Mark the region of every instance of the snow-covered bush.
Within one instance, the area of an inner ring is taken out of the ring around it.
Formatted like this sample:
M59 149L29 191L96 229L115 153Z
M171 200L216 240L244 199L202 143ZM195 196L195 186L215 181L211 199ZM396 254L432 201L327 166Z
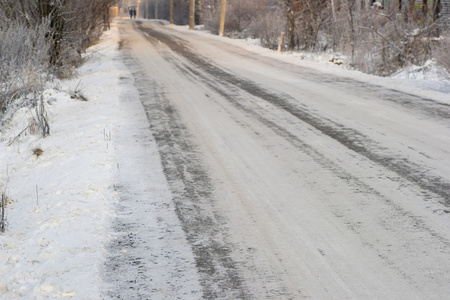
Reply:
M264 20L269 13L271 12L270 5L271 0L248 0L244 1L240 0L227 0L225 28L225 35L228 36L242 38L244 37L255 36L255 24L259 23L263 25L269 20ZM221 1L215 0L203 0L200 13L206 29L215 34L218 34L220 21L221 7ZM284 31L284 22L280 20L275 19L270 22L272 26L279 27L280 24ZM279 36L281 31L276 34Z
M384 76L388 76L409 65L421 65L431 58L431 38L430 40L431 27L420 27L415 23L405 23L404 20L398 19L394 16L389 16L385 14L370 10L360 13L354 17L353 31L355 35L355 39L354 43L343 43L348 54L352 53L352 65L357 69L367 73Z
M434 55L438 65L441 68L443 77L444 76L450 80L450 35L441 38L434 52Z
M278 10L271 10L264 15L254 18L250 26L250 34L254 37L261 39L261 46L272 49L277 49L281 33L285 31L284 18L283 14Z
M219 34L220 16L220 9L221 9L218 5L218 3L212 2L210 1L212 0L206 0L205 7L203 13L203 21L206 29L210 31L213 34Z
M0 22L0 108L2 112L15 100L27 94L42 90L47 80L47 76L50 65L49 52L50 46L46 38L46 34L48 31L47 23L43 23L33 28L27 26L23 23L14 21L10 22Z
M72 75L73 68L81 62L81 54L89 46L97 40L101 33L105 22L105 13L110 6L116 2L112 0L79 0L75 1L55 0L29 0L25 1L7 0L0 0L0 119L3 118L8 108L13 110L23 104L34 108L41 107L36 112L36 118L42 126L42 131L44 135L48 133L48 127L46 123L44 106L40 107L41 93L50 76L65 77ZM24 101L16 101L20 98Z
M343 54L349 58L349 64L353 67L364 72L384 76L388 76L409 65L421 65L432 58L432 44L433 38L439 30L440 23L436 12L419 15L411 15L410 8L405 5L403 1L389 1L325 0L306 1L290 0L262 0L256 1L228 0L225 34L229 36L246 37L251 36L260 38L263 46L273 49L277 48L281 32L285 32L285 46L292 50L321 51L332 51ZM203 0L206 27L215 34L219 26L220 0ZM446 55L441 55L440 64L445 68ZM439 53L447 54L449 50L444 50ZM444 43L441 47L446 48Z

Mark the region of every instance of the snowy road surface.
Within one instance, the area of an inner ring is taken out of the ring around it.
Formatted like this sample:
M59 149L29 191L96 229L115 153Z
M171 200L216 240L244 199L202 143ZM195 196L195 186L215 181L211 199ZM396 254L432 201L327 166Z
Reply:
M445 104L348 78L290 64L250 52L240 47L206 35L148 22L123 22L119 23L124 61L133 73L134 79L124 78L125 84L134 84L140 95L123 95L124 119L118 152L129 153L134 149L135 156L119 159L121 180L116 188L120 196L115 223L117 238L109 247L109 258L105 272L110 284L107 294L110 298L187 299L349 299L448 299L450 287L450 108ZM154 182L151 177L164 172L167 182ZM161 157L160 165L148 163L148 157ZM151 143L157 144L157 151L148 150Z

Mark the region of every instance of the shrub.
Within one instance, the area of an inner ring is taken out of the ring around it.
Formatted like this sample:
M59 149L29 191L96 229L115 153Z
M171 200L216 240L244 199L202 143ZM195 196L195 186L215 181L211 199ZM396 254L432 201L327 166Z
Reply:
M435 49L434 54L436 60L439 67L441 68L443 76L450 80L450 54L449 56L450 50L450 35L449 35L442 37L438 42L438 44Z
M49 47L45 35L47 31L47 25L44 23L34 28L30 28L19 22L0 23L0 108L1 112L5 112L6 108L14 101L27 94L42 90L47 80L47 76L49 67Z
M278 10L271 10L265 14L261 16L256 17L252 22L250 26L250 34L255 37L261 39L261 46L272 49L278 49L279 41L281 34L285 30L285 26L283 21L285 20L283 14Z
M39 108L36 117L43 126L42 133L48 134L48 124L46 124L45 111L39 94L51 75L64 78L72 75L74 67L80 65L82 52L98 39L103 29L105 11L116 1L112 0L79 0L75 1L55 0L29 0L25 1L7 0L0 0L0 118L3 118L7 109L22 105L16 100L30 98L26 103Z

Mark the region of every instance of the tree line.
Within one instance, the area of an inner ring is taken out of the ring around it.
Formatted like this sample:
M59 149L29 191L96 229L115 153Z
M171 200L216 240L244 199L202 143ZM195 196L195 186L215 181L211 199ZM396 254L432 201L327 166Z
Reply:
M225 34L231 37L244 38L251 37L260 39L263 46L273 49L278 48L282 31L287 33L282 48L286 50L296 50L320 52L325 51L340 53L346 57L350 66L362 71L387 77L407 65L420 65L431 59L435 59L442 68L450 71L450 59L447 54L450 49L449 36L449 21L445 22L444 7L440 0L276 0L227 0L227 10L225 26ZM220 12L222 0L196 0L195 24L203 24L207 30L217 34L219 30ZM189 0L173 0L175 24L187 24L189 20ZM145 18L154 18L156 0L141 0L141 10ZM169 20L170 15L169 0L157 0L159 18Z

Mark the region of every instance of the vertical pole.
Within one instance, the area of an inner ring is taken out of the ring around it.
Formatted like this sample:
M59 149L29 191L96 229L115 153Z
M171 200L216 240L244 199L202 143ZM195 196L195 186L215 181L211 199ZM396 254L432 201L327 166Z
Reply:
M285 32L282 32L281 35L278 48L278 52L281 53L283 42L284 42Z
M174 24L174 5L173 0L170 0L170 24Z
M155 0L155 19L158 19L158 0Z
M195 23L195 0L190 0L190 8L189 25L189 29L192 30L194 29Z
M224 32L224 28L226 12L226 0L222 0L221 14L220 23L219 36L223 37Z

